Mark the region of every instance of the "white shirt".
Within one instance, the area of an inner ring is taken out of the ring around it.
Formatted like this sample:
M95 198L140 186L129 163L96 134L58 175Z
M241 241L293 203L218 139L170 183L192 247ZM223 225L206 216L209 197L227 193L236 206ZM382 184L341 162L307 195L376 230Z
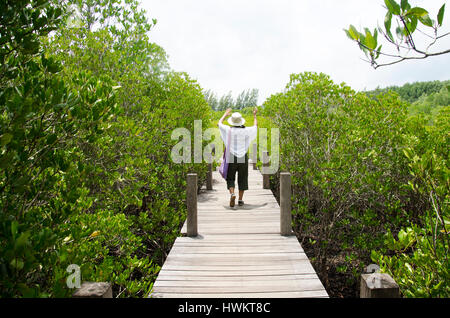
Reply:
M224 142L226 148L228 145L228 133L231 128L231 132L230 153L234 155L235 157L240 158L244 156L247 152L251 142L257 137L257 126L254 126L242 128L232 128L229 126L219 123L219 128L221 135L222 139Z

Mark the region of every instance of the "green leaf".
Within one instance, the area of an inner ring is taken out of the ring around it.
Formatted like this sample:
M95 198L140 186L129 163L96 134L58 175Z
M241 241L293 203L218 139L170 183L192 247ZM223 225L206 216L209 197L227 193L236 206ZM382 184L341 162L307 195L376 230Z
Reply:
M390 30L391 30L392 14L391 12L387 12L386 16L385 17L384 25L385 25L386 32L389 38L394 42L394 40L392 34Z
M344 29L343 29L346 34L347 35L349 39L354 40L354 39L351 35L349 31L350 30Z
M15 155L14 152L7 152L6 154L0 157L0 168L3 169L4 169L8 166L12 166L13 159ZM449 90L450 92L450 89Z
M30 235L30 233L28 230L27 232L23 232L18 238L15 242L15 246L14 247L16 250L21 248L28 244L28 239Z
M404 28L403 28L399 26L396 29L396 31L397 37L401 39L402 38L405 36L405 32Z
M406 157L411 160L412 160L413 156L413 153L412 149L408 148L404 148L406 149L403 149L403 152Z
M56 134L52 134L48 136L46 141L48 145L50 145L54 143L57 139L57 135Z
M374 50L376 48L377 44L375 37L372 35L370 31L366 29L365 38L365 43L364 43L369 49Z
M412 16L416 16L417 18L426 16L427 14L428 16L428 11L420 7L414 7L408 11L405 16L408 17Z
M412 275L413 272L413 269L409 263L405 263L404 265Z
M18 223L15 219L11 224L11 232L13 239L14 241L16 237L18 232Z
M404 243L407 238L406 232L402 229L401 229L398 234L398 238L400 242L400 243Z
M437 17L439 26L442 26L443 20L445 9L445 2L442 7L440 9Z
M426 26L431 27L433 27L433 19L432 21L428 14L427 15L420 17L418 17L419 21Z
M16 268L14 269L20 270L24 267L24 263L22 259L18 258L13 258L15 259L12 259L10 263L11 267Z
M426 26L431 27L433 27L433 21L427 14L427 16L420 18L419 19L420 22Z
M30 180L29 177L25 176L21 176L13 182L13 186L17 192L22 193L25 189L25 185L28 184L29 180Z
M380 260L381 256L379 253L374 250L372 250L371 253L370 257L373 262L378 262Z
M392 0L384 0L385 3L387 8L389 11L390 12L395 15L400 15L400 6L396 1Z
M377 49L376 58L379 58L379 56L381 52L382 45L380 45Z
M358 32L354 26L353 25L349 25L351 26L349 27L348 32L350 36L352 39L357 41L359 38Z
M409 9L410 7L410 3L409 5L408 0L401 0L401 7L402 11L405 11Z
M416 29L418 22L418 18L414 16L412 17L411 17L409 22L407 22L407 27L410 34L412 34Z
M13 136L12 134L7 133L3 134L0 138L0 145L3 146L7 145L12 140Z

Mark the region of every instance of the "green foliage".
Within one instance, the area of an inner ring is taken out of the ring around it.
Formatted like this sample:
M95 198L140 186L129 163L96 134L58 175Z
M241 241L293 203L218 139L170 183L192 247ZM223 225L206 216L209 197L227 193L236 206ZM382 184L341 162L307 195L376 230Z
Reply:
M87 192L82 179L84 154L78 145L83 141L95 144L102 132L100 127L115 111L115 98L111 83L106 77L98 79L85 72L73 74L70 81L65 80L59 75L48 71L49 60L42 56L24 66L14 87L10 87L2 91L0 126L1 130L2 147L0 183L1 189L2 258L2 293L15 296L17 287L24 297L32 292L38 295L49 286L42 272L49 272L57 259L57 246L61 243L57 226L63 223L72 213L79 213L88 206L89 200L85 201ZM19 245L16 239L21 239Z
M18 56L28 56L38 54L40 46L39 39L40 36L45 36L50 32L56 29L61 22L64 13L64 9L57 5L57 1L33 0L7 0L0 3L0 10L2 14L0 22L0 60L2 67L1 72L3 78L4 72L9 75L11 79L17 74L10 68L5 66L17 66L18 60Z
M432 118L436 117L439 112L443 107L450 106L450 91L444 86L439 92L428 95L423 95L409 107L409 112L413 115L420 114L424 114L431 115Z
M446 50L439 52L429 52L429 48L433 45L440 39L449 34L438 35L438 29L442 27L445 11L445 2L441 7L434 21L427 10L421 7L412 7L408 0L402 0L400 4L394 0L384 0L385 7L387 11L384 20L384 28L381 27L375 28L373 32L366 27L361 33L352 25L343 30L351 40L356 42L361 50L365 53L367 60L375 69L381 66L396 64L405 60L410 59L424 58L448 53L450 51ZM428 36L429 40L428 46L424 49L419 48L415 42L414 36L418 30ZM382 51L382 45L378 45L378 34L383 35L389 45L396 49L398 53L393 53ZM382 63L379 62L380 54L386 58L394 58L392 62ZM429 29L432 29L433 35L429 35L417 27L424 26ZM393 36L392 23L393 17L396 20L395 37ZM420 56L415 56L407 55L411 50Z
M397 93L405 102L413 103L417 101L424 95L429 95L440 92L450 84L450 81L429 81L427 82L421 82L407 83L401 86L389 86L385 88L377 88L371 91L367 91L366 94L371 97L375 97L380 94L386 93L389 91L393 91Z
M383 270L391 274L400 286L401 290L406 297L437 297L448 298L450 294L450 289L447 283L450 278L450 265L448 257L450 228L449 229L450 215L448 207L450 171L448 165L448 147L450 140L448 133L450 128L450 107L443 107L434 119L432 125L428 125L418 134L417 126L413 124L409 138L409 147L404 149L404 154L409 160L409 168L413 179L407 184L416 194L428 199L428 208L420 219L420 224L412 224L408 227L399 231L396 238L392 233L388 232L385 237L386 248L391 251L388 255L378 252L373 252L372 259L380 264ZM422 125L425 126L424 119L414 118L410 121L422 121Z
M440 171L439 181L441 185L439 201L435 194L434 202L441 202L442 209L448 193L448 155L443 146L449 140L445 136L449 124L435 132L434 139L426 137L430 145L412 143L416 140L421 140L429 133L421 120L407 120L407 104L402 102L395 93L379 94L375 100L362 93L356 93L343 84L337 86L324 74L304 73L292 75L284 93L273 95L264 104L264 112L280 130L280 171L291 171L293 180L293 217L294 227L302 240L313 240L314 255L312 259L323 281L328 285L328 275L335 259L346 259L335 270L354 277L355 283L363 267L370 262L370 250L381 251L387 248L385 233L399 233L403 250L412 244L402 228L413 227L414 223L421 227L432 213L428 213L431 206L425 192L409 187L416 179L410 174L414 164L404 150L413 145L417 151L438 147L442 156L438 164L435 157L429 161L436 164L436 171ZM421 173L437 175L430 168L430 164L423 163ZM435 280L445 279L444 271L435 268ZM416 266L426 271L426 265L419 262ZM274 175L273 180L276 184L278 178Z
M16 6L7 2L8 11L20 5L37 17L51 9L59 13L75 9L78 19L48 20L47 25L59 25L55 36L48 38L48 28L42 29L41 22L35 19L29 22L38 50L29 51L19 48L4 55L1 72L12 72L10 76L3 76L0 97L0 227L1 297L67 297L73 292L66 285L68 264L79 264L83 281L107 281L113 283L114 294L123 297L142 297L147 295L166 256L185 219L185 177L188 172L198 172L200 185L206 179L207 164L174 164L170 158L170 150L175 143L171 138L172 129L186 127L192 131L194 120L203 120L205 129L209 124L210 110L199 85L186 74L170 72L163 49L149 41L147 34L151 27L135 1L108 1L82 0L70 2L70 10L48 3L39 8L39 1L18 1ZM2 34L17 34L23 26L23 20L13 19L6 30L2 29ZM2 48L10 48L16 37Z

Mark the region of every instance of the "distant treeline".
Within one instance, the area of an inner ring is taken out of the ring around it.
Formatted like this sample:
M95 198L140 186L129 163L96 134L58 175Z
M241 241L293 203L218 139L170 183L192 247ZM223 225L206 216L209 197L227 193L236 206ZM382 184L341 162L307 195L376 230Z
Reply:
M439 93L443 88L447 88L450 84L450 80L445 81L441 81L435 80L437 81L417 82L411 83L407 83L402 86L390 86L385 88L381 88L377 87L376 89L371 91L367 91L366 94L371 97L379 95L381 93L385 93L391 90L399 94L402 99L410 103L413 103L417 101L424 95L430 95L435 93Z
M435 81L408 83L402 86L392 86L382 89L378 88L372 91L365 92L370 97L375 97L390 90L398 93L401 99L409 103L408 111L409 115L422 114L430 115L432 119L443 107L450 106L450 80L445 81Z
M226 110L227 108L238 109L240 110L247 107L252 107L257 106L258 102L258 97L259 93L258 89L250 89L242 91L235 100L232 96L231 90L228 94L219 97L211 90L204 91L204 95L207 102L213 110L217 111Z

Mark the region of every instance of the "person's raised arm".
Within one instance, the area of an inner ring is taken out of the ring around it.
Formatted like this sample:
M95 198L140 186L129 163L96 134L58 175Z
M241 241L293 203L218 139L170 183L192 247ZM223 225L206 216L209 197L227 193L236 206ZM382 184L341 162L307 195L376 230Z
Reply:
M225 118L231 114L232 110L231 108L228 108L225 112L224 114L219 121L218 125L222 124Z
M257 114L256 116L257 112L257 107L255 107L253 111L254 117L254 126L257 126Z

